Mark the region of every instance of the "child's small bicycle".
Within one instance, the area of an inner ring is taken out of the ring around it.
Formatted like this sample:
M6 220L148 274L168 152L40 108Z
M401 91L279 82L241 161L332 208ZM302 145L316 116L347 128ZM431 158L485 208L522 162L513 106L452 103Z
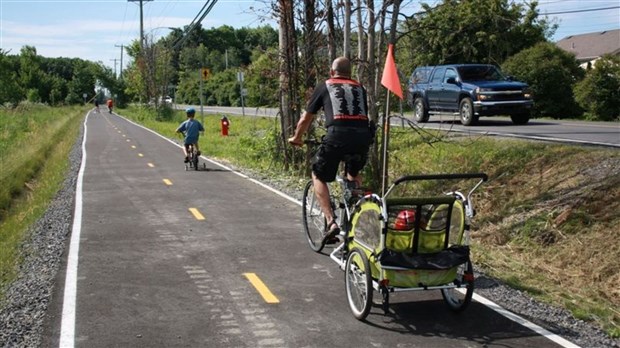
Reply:
M193 144L189 144L191 145L188 145L188 161L185 165L185 170L187 171L193 168L195 170L200 170L198 169L201 167L206 170L206 164L201 162L202 166L200 166L199 158L200 156L196 148Z

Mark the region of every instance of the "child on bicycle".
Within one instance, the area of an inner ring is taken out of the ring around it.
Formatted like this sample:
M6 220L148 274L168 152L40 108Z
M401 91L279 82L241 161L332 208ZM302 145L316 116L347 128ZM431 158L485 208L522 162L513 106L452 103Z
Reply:
M199 157L200 153L198 143L200 132L204 132L203 125L198 121L194 119L195 113L195 108L187 108L186 111L187 120L185 120L177 129L175 132L185 134L183 152L185 157L183 162L188 163L189 161L188 153L189 149L189 145L193 145L195 148Z

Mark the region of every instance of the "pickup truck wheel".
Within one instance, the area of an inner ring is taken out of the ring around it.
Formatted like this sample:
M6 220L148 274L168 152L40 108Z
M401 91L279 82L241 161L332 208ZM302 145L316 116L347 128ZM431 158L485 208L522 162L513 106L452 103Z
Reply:
M530 118L530 114L528 113L521 113L519 114L515 114L510 116L513 123L513 124L518 125L524 125L528 123Z
M469 98L463 98L459 105L459 111L461 123L465 126L470 126L475 124L478 120L478 116L474 114L474 110L472 100Z
M419 123L424 123L428 121L429 117L428 110L425 108L424 103L422 98L416 98L414 102L414 120Z

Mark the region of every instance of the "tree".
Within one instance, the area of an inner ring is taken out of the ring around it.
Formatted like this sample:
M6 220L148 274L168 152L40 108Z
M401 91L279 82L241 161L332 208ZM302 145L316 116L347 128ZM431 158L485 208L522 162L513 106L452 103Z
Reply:
M278 106L279 99L278 70L272 63L278 59L278 54L277 49L271 48L265 52L261 52L255 49L252 60L253 63L248 67L246 82L245 86L247 87L248 91L247 105L254 106L269 106L274 107Z
M585 78L576 84L574 92L577 103L587 112L587 118L595 120L606 121L616 121L620 119L620 58L609 54L602 57L594 63L594 67L587 72Z
M500 65L509 57L520 51L546 39L552 35L557 26L552 24L546 19L539 17L536 0L526 4L505 0L444 0L434 8L422 3L423 11L404 22L401 28L404 32L398 62L408 62L400 67L410 71L421 65L432 65L458 63L488 63Z
M17 80L17 76L15 72L18 68L19 62L15 57L7 55L4 51L0 49L0 105L7 103L16 104L23 98L23 94Z
M528 83L534 96L534 116L547 116L559 119L579 116L581 112L573 97L572 86L583 77L584 73L574 55L564 51L553 44L544 42L522 51L509 58L502 66L502 70L509 75L513 75L517 79Z
M43 79L44 74L41 68L41 57L37 55L36 47L32 46L23 46L20 52L19 67L18 78L19 84L26 93L26 98L32 102L41 102L41 95L39 92L39 84Z

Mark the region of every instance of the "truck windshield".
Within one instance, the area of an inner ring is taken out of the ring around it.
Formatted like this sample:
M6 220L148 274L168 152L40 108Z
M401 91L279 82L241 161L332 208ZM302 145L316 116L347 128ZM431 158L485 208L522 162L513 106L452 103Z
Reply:
M488 66L468 66L458 67L458 71L461 78L463 82L484 81L496 81L507 80L494 66Z

